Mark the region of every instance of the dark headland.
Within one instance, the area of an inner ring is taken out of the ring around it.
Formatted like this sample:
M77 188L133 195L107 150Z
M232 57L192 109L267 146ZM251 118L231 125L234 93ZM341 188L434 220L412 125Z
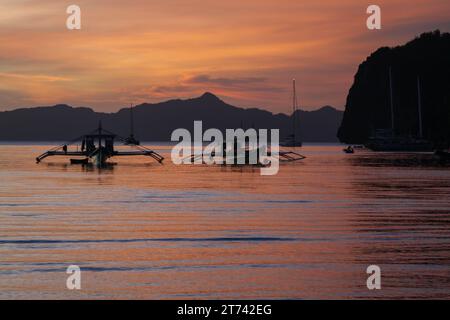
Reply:
M211 93L206 93L199 97L185 100L176 99L154 104L145 103L138 105L133 108L135 134L142 141L169 141L173 130L179 128L185 128L193 131L193 121L202 119L204 131L208 128L217 128L221 130L229 128L279 128L281 138L291 134L292 122L292 115L278 114L255 108L246 109L233 106L223 101ZM96 128L100 120L105 128L122 136L128 136L130 132L130 112L129 108L122 109L116 113L98 113L89 108L76 108L66 105L57 105L46 107L24 108L11 111L0 112L0 141L67 141L79 136ZM337 142L336 133L342 119L343 112L327 106L314 111L297 111L302 140L306 142Z
M365 143L376 129L391 128L390 88L389 79L389 68L391 68L392 75L394 122L395 134L406 136L417 136L419 129L418 104L418 91L417 78L420 77L423 131L424 138L438 144L448 144L450 140L450 34L433 31L422 35L404 45L392 48L384 47L380 48L370 55L359 67L347 97L346 107L342 124L338 132L338 136L341 141L347 143Z

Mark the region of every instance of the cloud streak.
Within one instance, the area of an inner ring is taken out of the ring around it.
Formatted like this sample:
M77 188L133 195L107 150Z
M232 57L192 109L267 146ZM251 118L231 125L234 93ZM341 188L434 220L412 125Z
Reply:
M291 78L297 79L301 105L315 108L327 104L342 108L358 65L373 51L382 46L391 46L404 43L420 33L440 28L446 32L450 26L450 2L446 0L378 0L382 10L383 30L369 32L365 26L366 5L357 0L333 1L252 0L240 1L172 0L162 1L76 0L82 11L82 31L69 31L65 28L66 4L57 0L3 0L0 4L0 90L21 94L0 95L0 108L9 109L22 105L24 98L31 105L62 103L91 106L101 111L113 111L130 102L155 102L162 99L185 98L209 91L242 106L260 106L276 112L289 110Z

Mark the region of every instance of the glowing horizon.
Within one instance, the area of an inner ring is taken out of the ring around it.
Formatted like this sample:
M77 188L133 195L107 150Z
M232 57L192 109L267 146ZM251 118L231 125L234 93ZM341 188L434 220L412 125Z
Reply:
M202 0L168 0L163 2L135 0L125 2L100 0L96 1L76 0L65 3L54 0L3 0L0 7L0 111L42 105L66 104L91 107L97 111L112 112L130 104L154 103L170 99L195 97L210 91L228 103L241 107L256 107L276 112L290 112L291 80L296 77L300 107L307 110L317 109L327 104L343 110L346 97L359 64L378 47L400 45L425 32L439 29L443 32L450 32L450 4L448 0L414 1L377 1L382 10L382 30L372 32L366 28L366 9L369 4L355 0L333 1L290 1L286 0L209 2ZM65 11L69 4L78 4L82 11L82 30L69 32L65 26L67 15Z

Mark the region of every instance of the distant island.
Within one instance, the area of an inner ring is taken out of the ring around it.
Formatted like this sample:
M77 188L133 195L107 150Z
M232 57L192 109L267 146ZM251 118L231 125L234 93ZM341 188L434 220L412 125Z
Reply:
M417 78L420 77L423 132L425 138L435 143L450 144L450 34L436 31L423 34L402 46L392 48L384 47L377 50L368 57L359 67L352 86L349 91L343 120L338 132L339 140L346 143L364 143L378 129L391 129L391 120L389 68L391 68L393 93L394 127L395 134L406 136L417 136L419 129L418 104L418 91Z
M177 128L184 128L193 130L193 120L202 120L204 129L209 128L217 128L221 130L229 128L280 128L280 138L286 137L292 132L292 115L276 114L256 108L244 109L227 104L212 93L206 93L199 97L185 100L178 99L154 104L145 103L138 105L133 108L135 135L142 141L170 141L172 131ZM24 108L8 111L0 112L0 141L68 141L97 128L100 119L105 128L125 137L130 134L130 108L125 108L115 113L100 113L85 107L76 108L66 105L55 105L46 107ZM329 106L326 106L314 111L298 111L299 127L299 134L304 142L337 142L336 133L342 119L343 112Z

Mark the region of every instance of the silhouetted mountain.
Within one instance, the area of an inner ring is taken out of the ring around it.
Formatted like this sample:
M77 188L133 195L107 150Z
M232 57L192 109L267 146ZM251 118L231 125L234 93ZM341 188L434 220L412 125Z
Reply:
M450 142L450 34L436 31L431 33L426 33L402 46L391 48L384 47L379 49L372 54L360 65L355 77L354 82L348 94L345 112L338 136L342 142L351 143L364 143L374 130L391 127L391 118L389 80L389 66L392 70L392 74L395 132L399 135L417 135L419 126L417 77L420 77L421 86L423 127L425 138L437 142Z
M185 128L193 131L193 120L203 120L203 130L210 128L216 128L223 130L230 128L279 128L281 138L291 134L292 122L292 117L284 114L274 114L270 112L254 108L246 109L235 107L226 103L211 93L206 93L199 97L185 100L176 99L154 104L144 103L133 108L135 135L142 141L170 141L172 131L177 128ZM0 140L7 141L67 141L89 132L96 128L101 119L104 128L126 137L130 132L130 108L124 108L115 113L98 113L88 108L75 108L65 105L57 105L52 107L40 107L0 112ZM312 142L337 142L336 131L341 121L343 112L330 107L324 107L315 111L299 111L298 119L303 141Z

